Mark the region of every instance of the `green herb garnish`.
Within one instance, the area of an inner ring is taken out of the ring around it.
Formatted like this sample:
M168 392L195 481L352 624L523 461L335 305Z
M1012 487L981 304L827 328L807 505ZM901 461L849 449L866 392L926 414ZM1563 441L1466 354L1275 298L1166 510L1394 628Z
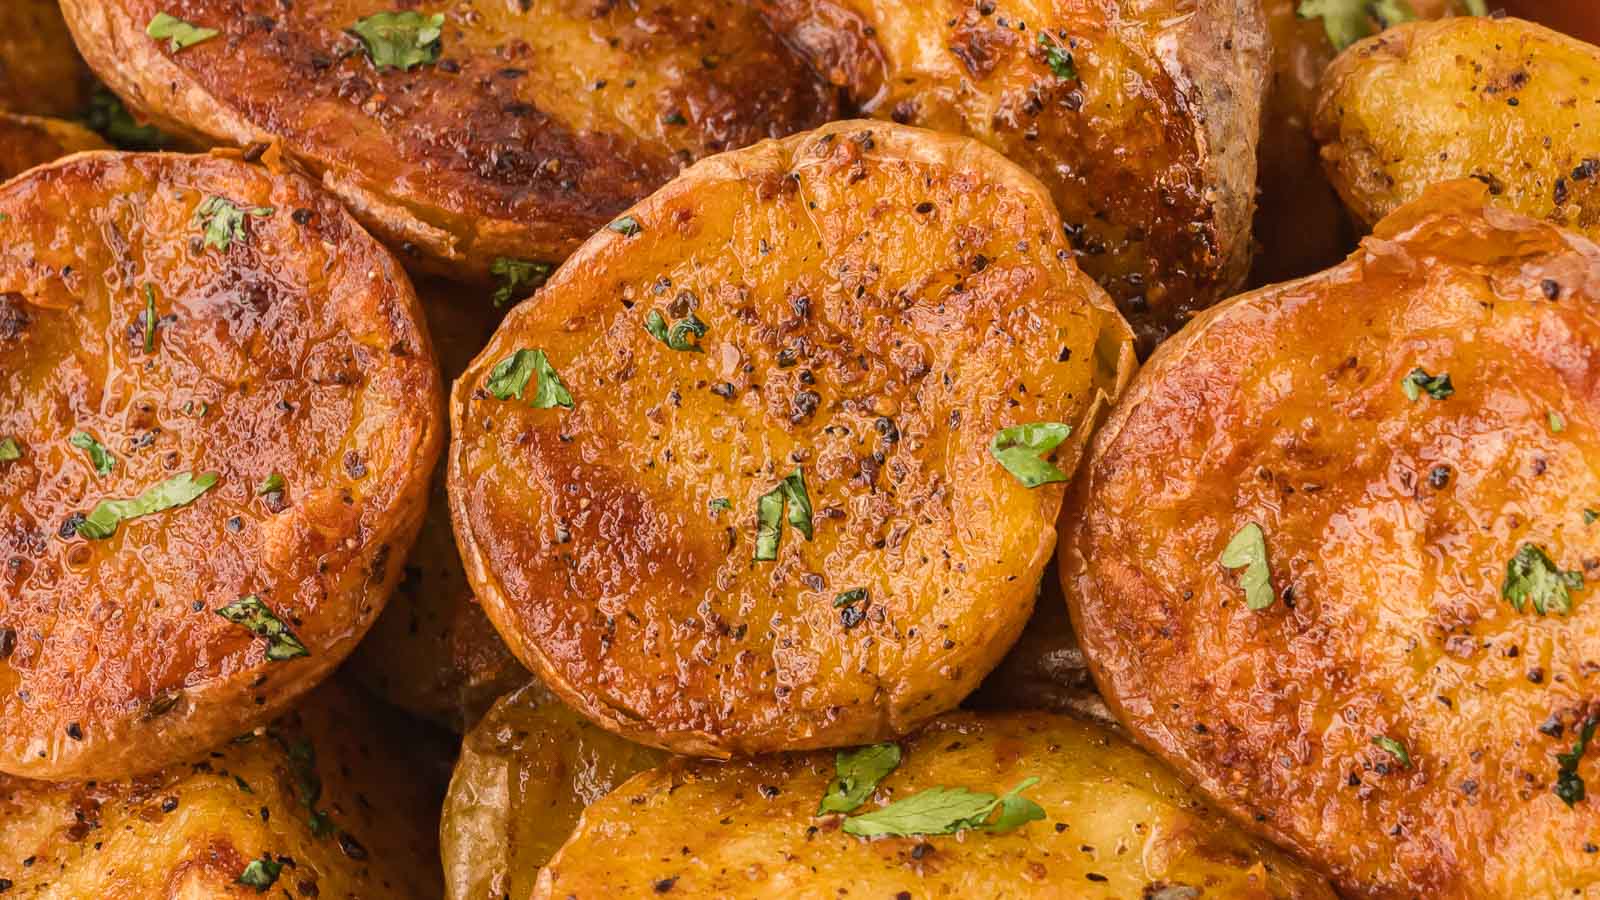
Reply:
M515 397L533 408L573 407L573 399L548 360L543 349L519 349L496 365L485 383L486 389L499 400L508 400ZM531 399L524 398L529 381L535 381L535 389Z
M758 500L758 528L754 557L756 561L775 561L780 543L785 510L787 523L801 532L808 541L813 538L813 512L801 467L797 468L776 486Z
M212 487L218 480L218 473L208 472L197 476L192 473L183 473L151 487L133 499L101 500L83 521L77 523L76 530L81 537L92 540L111 538L121 522L189 504Z
M1417 19L1407 0L1301 0L1297 10L1298 16L1305 19L1322 18L1327 36L1336 50L1342 50L1349 45L1374 33L1374 22L1380 29Z
M647 316L644 325L646 331L673 350L687 352L704 352L698 341L708 332L708 326L691 312L687 317L676 322L669 328L665 318L657 311L651 310Z
M273 214L275 209L268 207L241 208L225 198L218 196L209 196L197 207L193 221L204 228L204 247L227 251L234 241L245 242L247 238L245 227L246 216L267 217Z
M849 750L841 750L836 753L836 773L819 804L817 815L852 812L870 796L880 782L899 765L902 755L900 747L891 741Z
M969 829L1003 833L1044 817L1044 810L1030 799L1020 796L1021 792L1038 783L1039 778L1029 777L1002 796L970 791L964 788L934 787L870 812L846 818L842 826L846 833L866 837L952 834ZM1001 812L992 822L988 819L997 809Z
M144 288L146 303L144 314L144 351L147 355L154 353L155 347L156 325L157 320L154 289L152 285L146 284Z
M730 500L724 497L712 498L708 503L708 509L714 513L729 510L732 505Z
M1402 379L1401 386L1406 398L1415 403L1425 391L1434 400L1443 400L1453 395L1454 391L1449 373L1442 373L1433 377L1425 370L1419 367L1414 369Z
M443 13L426 16L414 11L382 12L358 20L347 30L361 41L374 67L378 69L393 68L408 71L418 66L437 62L441 52L442 27L445 19Z
M259 496L282 491L285 485L285 479L280 473L274 472L270 474L257 486L256 493Z
M867 598L868 592L866 588L854 588L837 594L833 602L833 608L840 608L858 602Z
M1274 603L1274 595L1270 581L1270 568L1263 530L1252 521L1239 530L1230 541L1219 558L1220 564L1229 569L1245 568L1238 584L1245 594L1247 608L1254 610L1266 609Z
M264 893L276 883L282 868L282 864L265 857L250 862L235 881L240 884L256 888L259 893Z
M491 263L490 271L497 281L497 287L492 297L493 305L497 308L503 307L513 300L527 295L545 284L554 268L553 264L499 256Z
M642 227L633 216L629 215L620 218L612 222L606 227L610 230L626 237L632 237L642 232Z
M1003 428L991 439L990 450L992 456L1026 488L1034 488L1048 483L1069 481L1069 475L1044 458L1070 435L1071 426L1056 422L1036 422Z
M269 660L282 661L310 655L309 651L288 626L263 603L258 596L253 594L244 596L213 611L229 621L242 626L253 633L268 640L266 656Z
M86 451L98 475L102 477L109 475L116 465L116 458L99 442L89 433L80 431L73 434L69 437L69 444L75 447Z
M22 457L22 450L17 440L13 437L9 436L0 441L0 462L5 462L16 461Z
M1584 575L1579 571L1561 571L1540 546L1526 542L1506 565L1506 572L1502 587L1502 595L1520 614L1530 599L1539 616L1551 612L1566 614L1571 611L1571 591L1584 588Z
M220 34L219 30L197 26L160 11L149 22L146 29L147 36L157 40L169 40L168 49L174 53L214 38Z
M1371 738L1372 743L1396 758L1404 768L1412 768L1412 759L1406 747L1400 742L1384 735L1376 735Z
M1044 30L1039 30L1038 35L1038 43L1044 50L1046 60L1053 73L1059 78L1065 80L1076 80L1078 76L1073 56L1070 51L1060 45Z
M1583 725L1571 752L1554 754L1559 764L1558 776L1552 791L1570 808L1586 797L1586 784L1578 772L1579 763L1595 733L1600 717L1590 717Z
M1585 525L1593 524L1597 519L1600 519L1600 511L1590 508L1585 508L1582 514Z
M1551 432L1559 434L1565 430L1565 419L1561 414L1555 411L1549 411L1547 415L1547 421Z

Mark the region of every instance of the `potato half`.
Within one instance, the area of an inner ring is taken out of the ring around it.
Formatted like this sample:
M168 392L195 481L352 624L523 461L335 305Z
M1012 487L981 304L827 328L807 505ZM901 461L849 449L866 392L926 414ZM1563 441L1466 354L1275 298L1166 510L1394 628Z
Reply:
M394 259L331 199L301 177L216 157L92 153L33 170L0 188L0 556L0 574L0 771L38 778L109 778L165 766L271 718L343 660L382 608L419 524L442 432L439 376L414 292Z
M612 223L567 263L535 299L516 308L454 387L449 488L457 538L478 597L514 652L569 704L623 736L679 752L713 755L846 745L895 735L955 705L999 659L1025 624L1054 537L1060 485L1026 488L991 452L1000 430L1043 421L1072 426L1054 464L1069 473L1105 399L1117 393L1132 359L1126 326L1097 286L1075 269L1047 194L1034 178L975 140L859 120L716 157L696 166ZM1035 462L1047 451L1011 450Z
M73 123L62 120L18 115L0 112L0 182L9 179L33 167L76 152L109 149L103 140L93 132Z
M1023 166L1046 183L1062 216L1078 263L1108 290L1133 325L1144 353L1193 314L1240 287L1249 265L1256 179L1256 149L1268 72L1268 43L1258 0L986 0L982 2L881 2L877 0L757 0L756 5L780 33L870 116L976 137Z
M939 786L1000 795L1034 778L1021 794L1041 806L1044 817L999 835L971 830L956 835L862 838L844 832L840 814L816 815L836 769L833 754L799 754L726 764L677 761L634 778L586 810L576 832L541 874L534 898L682 897L705 898L965 897L1184 900L1188 898L1333 898L1328 884L1264 842L1246 835L1189 790L1158 761L1097 726L1047 713L944 716L902 743L902 762L855 811L859 815Z
M1490 206L1482 185L1456 181L1397 211L1348 261L1320 275L1241 296L1213 310L1154 356L1096 439L1064 514L1060 569L1076 628L1106 699L1123 724L1235 815L1324 868L1350 896L1499 898L1571 896L1600 888L1600 800L1579 798L1575 778L1600 785L1600 747L1565 763L1586 724L1600 718L1600 599L1592 582L1600 556L1600 248L1571 232Z
M93 78L74 45L58 0L5 0L0 5L0 111L37 116L72 117L82 113L88 101Z
M1370 225L1419 196L1432 183L1469 176L1487 184L1493 203L1600 237L1600 48L1526 21L1506 18L1456 18L1398 26L1351 47L1331 65L1321 84L1314 128L1329 176L1355 217Z
M593 725L534 682L499 700L465 738L445 802L440 834L447 900L500 900L505 897L530 898L540 869L569 838L583 810L629 778L666 760L662 751L635 744Z
M835 95L738 0L607 2L576 0L458 0L412 7L404 13L361 0L65 0L62 5L80 47L95 70L135 110L176 135L241 145L279 137L288 153L315 172L370 230L406 255L406 261L449 275L489 278L499 258L557 263L621 210L674 176L693 159L820 124L837 112ZM220 33L192 45L147 36L147 27L161 14Z

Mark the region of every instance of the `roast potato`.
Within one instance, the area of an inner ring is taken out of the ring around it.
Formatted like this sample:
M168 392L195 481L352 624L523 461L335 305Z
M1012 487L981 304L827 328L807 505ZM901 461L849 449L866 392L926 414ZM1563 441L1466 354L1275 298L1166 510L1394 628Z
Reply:
M498 900L505 897L530 898L539 870L569 838L583 810L629 778L664 761L663 752L635 744L597 727L557 700L536 681L501 699L465 738L446 799L440 832L447 900Z
M902 123L971 135L1003 153L1046 182L1061 214L1079 264L1108 290L1136 330L1142 353L1180 326L1189 315L1238 289L1248 269L1260 116L1267 77L1268 45L1258 0L969 0L922 3L869 0L755 0L769 22L868 114Z
M108 149L106 144L93 132L73 123L61 120L11 114L0 112L0 181L6 180L32 167L80 151Z
M906 897L1039 898L1333 898L1328 884L1265 843L1247 836L1199 799L1159 762L1109 732L1066 716L1038 713L944 716L904 743L902 761L855 813L875 810L881 801L900 801L935 786L1001 794L1036 777L1022 794L1042 807L1043 818L998 835L969 830L957 836L884 837L871 840L845 833L838 814L816 816L835 772L833 754L799 754L731 764L678 761L633 778L585 811L576 832L541 874L534 898L689 897L743 898Z
M817 125L836 114L835 94L780 43L739 0L604 2L600 0L454 0L411 11L410 30L390 31L383 5L355 0L66 0L62 8L89 63L133 108L175 134L241 145L278 137L290 155L314 171L372 232L407 255L406 261L451 275L489 278L500 258L556 263L624 208L669 179L694 158ZM147 26L160 13L220 34L184 48L146 35Z
M1355 216L1369 225L1419 196L1430 184L1454 178L1474 177L1487 184L1494 203L1600 237L1600 48L1522 20L1503 18L1456 18L1396 27L1350 48L1331 65L1320 88L1315 127L1330 178Z
M0 112L56 117L72 117L82 113L88 100L92 77L76 49L57 0L5 0L0 5Z
M431 824L438 811L437 796L409 754L415 734L374 712L367 700L332 682L309 695L301 708L269 725L224 744L205 756L129 780L82 783L31 782L0 775L0 880L10 896L39 900L135 900L257 897L271 888L273 897L427 900L441 896Z
M856 120L705 160L612 223L569 260L533 301L516 307L453 389L449 481L454 526L473 588L513 652L562 698L602 726L646 744L706 756L847 745L896 735L953 706L981 680L1022 630L1053 541L1061 487L1025 488L990 451L1001 430L1039 421L1072 426L1053 458L1065 478L1105 398L1116 395L1132 359L1126 326L1097 286L1074 267L1048 196L1038 182L995 152L967 138Z
M0 571L0 771L35 778L109 778L160 768L270 719L339 664L383 607L420 521L442 431L439 376L415 295L398 263L329 197L301 177L214 156L81 153L0 186L0 557L9 561Z
M1096 439L1063 515L1060 569L1073 620L1103 694L1123 725L1239 818L1325 869L1351 897L1490 898L1577 896L1600 889L1600 800L1582 798L1577 779L1600 779L1600 753L1564 762L1587 723L1600 719L1600 601L1582 579L1600 567L1599 503L1600 247L1560 228L1487 205L1486 189L1471 181L1452 183L1395 212L1349 260L1326 273L1238 297L1207 314L1153 357Z

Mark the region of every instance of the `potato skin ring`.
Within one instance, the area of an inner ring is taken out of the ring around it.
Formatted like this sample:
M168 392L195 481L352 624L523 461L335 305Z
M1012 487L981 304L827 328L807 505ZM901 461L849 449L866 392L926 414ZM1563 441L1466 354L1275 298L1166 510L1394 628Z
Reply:
M77 155L8 182L0 197L0 433L19 442L22 456L0 469L0 589L0 632L9 650L0 667L0 771L36 778L112 778L162 767L269 719L322 679L350 651L382 608L418 526L442 433L441 392L433 353L412 288L396 260L305 178L216 157L101 153ZM69 523L105 498L131 498L181 472L217 472L218 483L188 505L124 522L109 539L85 540ZM267 642L213 610L253 593L310 649L307 658L266 660ZM226 250L207 245L196 213L208 197L222 197L248 211ZM88 432L116 456L116 466L103 476L69 436ZM261 485L275 472L284 480L280 496L263 495ZM158 316L149 336L141 323L152 299Z
M882 123L846 122L703 161L593 238L534 299L516 308L453 389L449 483L455 531L478 598L514 652L559 696L601 725L645 744L707 756L853 744L898 734L955 705L994 664L1025 624L1053 540L1060 485L1027 491L990 456L989 440L1001 427L1048 419L1075 427L1055 459L1069 473L1106 397L1115 396L1132 363L1126 327L1100 290L1073 267L1047 196L1036 180L975 141ZM575 409L535 409L488 395L485 381L499 362L521 349L542 349L577 401ZM814 542L789 525L775 564L752 562L758 499L800 465L814 510ZM651 311L679 321L691 310L710 327L697 352L672 351L644 328ZM867 588L860 620L840 611L838 594Z
M1600 563L1600 535L1583 513L1600 496L1595 429L1600 428L1600 248L1573 233L1492 207L1481 184L1456 182L1432 191L1383 222L1348 261L1322 274L1244 295L1213 310L1154 356L1097 438L1066 506L1059 565L1075 626L1107 702L1131 732L1242 821L1315 862L1350 896L1497 898L1562 895L1594 883L1595 857L1583 848L1600 827L1600 805L1593 796L1569 810L1551 790L1577 725L1600 710L1600 601L1590 580L1567 615L1517 612L1501 593L1507 563L1526 542L1540 545L1561 568L1593 574ZM1219 556L1235 533L1252 521L1265 531L1276 600L1254 613ZM1416 367L1452 375L1453 396L1409 400L1400 380ZM1373 739L1400 741L1409 767ZM1580 770L1595 784L1593 753Z

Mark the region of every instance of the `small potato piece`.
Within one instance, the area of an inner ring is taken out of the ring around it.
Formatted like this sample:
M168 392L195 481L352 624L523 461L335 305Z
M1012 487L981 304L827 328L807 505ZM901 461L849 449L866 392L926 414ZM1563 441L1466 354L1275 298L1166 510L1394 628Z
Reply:
M1600 501L1600 248L1571 232L1490 206L1482 185L1467 180L1433 190L1384 221L1351 259L1326 273L1242 296L1215 309L1157 352L1098 436L1064 513L1060 570L1077 630L1105 698L1126 728L1245 822L1323 867L1350 897L1513 898L1575 896L1600 888L1600 867L1589 847L1600 832L1600 763L1592 749L1573 774L1590 779L1590 797L1569 807L1558 794L1560 762L1589 716L1600 717L1600 594L1571 582L1600 568L1600 526L1586 510ZM1263 533L1268 573L1264 609L1247 609L1241 558L1224 552L1230 545L1249 547L1251 522ZM1520 557L1543 583L1531 597L1507 593L1509 566Z
M539 871L570 837L583 810L629 778L666 760L666 753L627 741L595 726L534 682L501 699L465 738L447 796L440 831L447 900L495 900L530 897Z
M112 778L163 767L272 718L347 656L386 601L420 521L441 434L439 378L415 294L395 260L305 178L214 157L91 153L39 168L0 187L0 439L9 445L0 469L0 588L0 771L35 778ZM119 521L111 501L128 501Z
M72 117L81 114L88 101L92 76L78 53L63 17L58 0L3 0L0 4L0 111L39 116Z
M896 735L957 704L997 661L1024 626L1053 540L1061 487L1024 488L990 453L1000 429L1047 420L1075 428L1053 458L1068 473L1104 399L1117 393L1132 359L1126 326L1097 286L1074 267L1044 188L1005 158L970 139L860 120L706 160L618 219L563 266L533 302L518 306L454 388L449 481L453 520L473 587L510 648L559 696L601 725L648 745L709 756L847 745ZM529 377L521 401L504 385L505 360L552 366L575 406L534 408L535 397L553 391L550 375Z
M856 813L860 814L939 785L1001 795L1030 777L1040 780L1022 794L1040 805L1046 817L1001 835L969 831L957 836L859 838L840 830L838 815L814 816L835 772L833 754L799 754L726 764L680 760L634 778L585 811L577 831L540 875L537 900L643 897L658 893L687 898L832 898L836 897L1107 898L1328 898L1335 896L1325 882L1264 842L1245 835L1197 797L1160 763L1110 732L1070 717L1043 713L946 715L903 743L903 761Z
M395 7L363 0L64 0L68 21L89 62L130 107L174 134L239 145L280 137L287 152L315 172L373 233L408 255L406 261L444 274L486 280L497 257L558 262L615 215L700 157L815 126L837 114L835 94L781 43L740 0L637 0L628 4L587 0L456 0L415 11L444 18L436 43L400 35L411 69L377 65L355 32L358 21ZM181 50L146 35L147 23L162 12L222 34Z
M12 896L38 900L151 900L260 897L262 878L271 877L272 897L431 900L441 894L431 824L438 812L437 796L406 752L416 741L406 727L375 715L366 699L332 682L309 695L298 709L257 732L223 744L203 758L125 781L78 784L35 782L0 775L0 875ZM261 859L281 866L273 876L271 866L246 867Z
M17 115L0 112L0 182L9 179L30 168L76 152L108 149L103 140L96 134L78 125L61 120Z
M1256 177L1256 152L1269 52L1258 0L999 0L995 2L882 2L878 0L758 0L757 6L777 30L873 117L976 137L1024 167L1047 184L1066 225L1079 265L1106 288L1134 327L1143 354L1198 310L1237 290L1249 266Z
M1351 47L1330 66L1320 89L1314 130L1330 177L1353 214L1369 225L1419 196L1432 183L1471 176L1489 185L1493 203L1600 237L1600 48L1518 19L1456 18L1398 26Z

